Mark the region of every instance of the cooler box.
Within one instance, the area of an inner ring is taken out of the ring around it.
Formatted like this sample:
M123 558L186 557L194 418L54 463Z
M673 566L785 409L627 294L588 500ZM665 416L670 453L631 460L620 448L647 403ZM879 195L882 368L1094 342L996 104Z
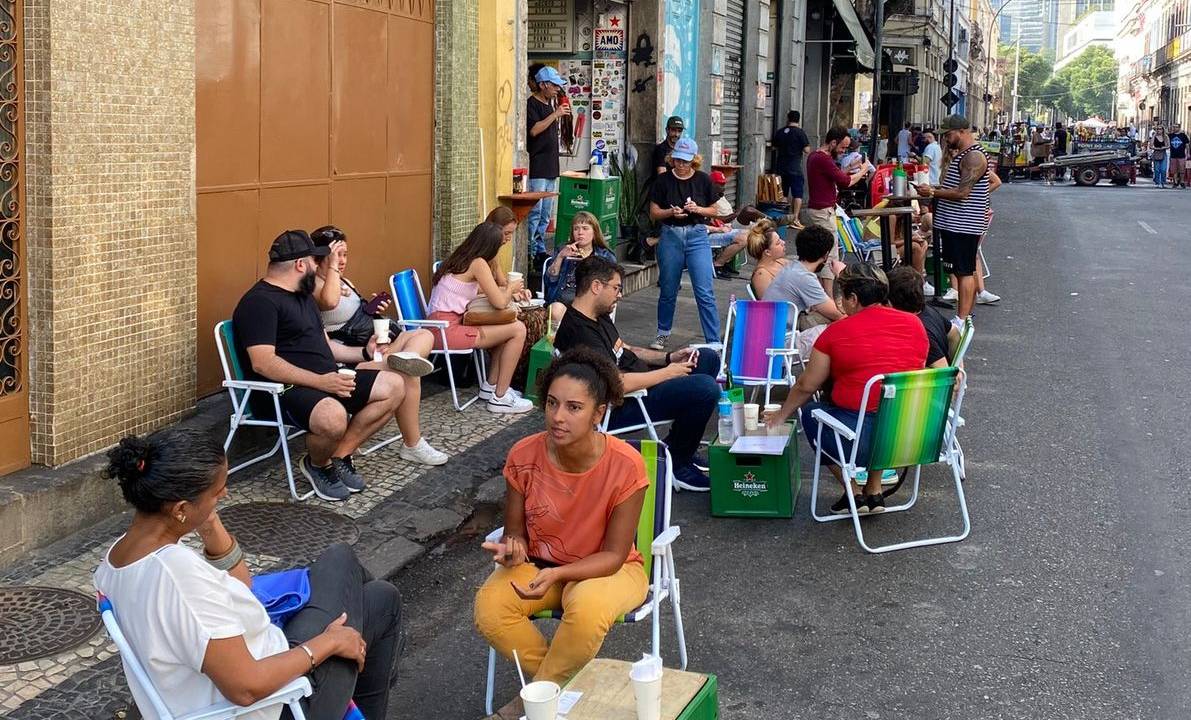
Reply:
M576 213L584 211L592 213L598 220L605 239L609 246L614 247L619 228L619 215L621 191L621 181L619 177L611 177L603 179L577 178L564 176L559 179L559 191L555 237L556 248L570 238L571 222Z
M732 454L729 446L717 442L709 447L711 491L710 505L712 515L718 517L791 518L801 486L801 474L799 462L797 430L793 423L788 423L789 441L782 455Z

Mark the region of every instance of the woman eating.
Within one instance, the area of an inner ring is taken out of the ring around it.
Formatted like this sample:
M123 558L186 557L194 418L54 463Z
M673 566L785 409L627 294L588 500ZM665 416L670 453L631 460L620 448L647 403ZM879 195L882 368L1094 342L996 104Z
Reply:
M789 261L786 256L786 243L776 231L773 221L769 219L757 220L750 228L746 240L747 251L756 262L750 281L755 296L760 299L778 274L789 265Z
M503 243L503 228L496 223L485 222L476 226L460 246L440 265L433 278L434 285L428 305L429 319L447 321L446 338L451 350L480 348L491 350L487 375L493 382L481 379L479 397L487 402L488 410L495 413L524 413L532 410L534 404L509 387L526 338L526 327L520 320L499 324L476 326L463 324L463 318L470 303L483 293L493 309L502 310L519 300L529 299L522 280L513 280L502 286L497 280L499 269L494 269L496 257ZM435 347L441 350L441 335L435 334Z
M346 544L331 545L309 569L310 601L278 628L251 590L253 579L237 541L221 523L215 507L227 494L227 462L220 443L201 430L174 428L142 438L127 436L108 455L107 476L118 480L124 498L136 510L130 525L105 555L94 574L95 588L112 602L120 626L172 715L183 716L224 699L241 706L253 705L302 675L310 675L314 693L301 701L307 718L341 718L352 699L367 718L385 718L400 651L401 621L400 595L391 583L372 579ZM288 708L274 707L240 716L252 720L291 718ZM134 700L146 718L156 717L140 685L130 680ZM194 531L203 543L201 554L178 542Z
M548 260L544 274L545 286L545 301L550 304L551 317L554 327L558 326L566 309L576 297L575 269L580 261L593 254L597 255L612 262L616 262L615 256L607 245L597 218L591 212L579 211L573 218L569 243L560 247L554 256Z
M516 649L523 669L535 679L565 683L597 654L615 618L641 605L649 585L634 539L649 482L641 455L624 441L595 430L608 407L622 402L620 374L608 360L586 349L575 349L554 360L543 373L541 383L547 430L524 439L510 449L504 471L507 483L504 536L499 543L483 543L499 565L476 594L475 625L492 647L511 660ZM529 616L544 610L562 610L562 619L550 644L534 626Z
M431 446L421 434L419 415L421 387L419 378L434 370L434 365L427 359L434 344L432 332L421 328L402 332L397 323L390 321L389 336L392 342L377 347L382 360L357 364L358 369L388 369L404 375L405 399L397 409L396 418L403 439L398 455L406 460L432 466L445 464L450 456ZM371 317L365 310L367 304L356 288L344 275L347 264L347 250L346 235L338 227L326 226L313 231L311 238L316 246L329 246L330 254L317 260L314 295L324 327L329 337L350 346L367 347L372 338ZM383 317L392 300L384 300L376 306L375 317ZM373 295L368 302L376 301L377 296ZM358 328L366 328L362 334Z

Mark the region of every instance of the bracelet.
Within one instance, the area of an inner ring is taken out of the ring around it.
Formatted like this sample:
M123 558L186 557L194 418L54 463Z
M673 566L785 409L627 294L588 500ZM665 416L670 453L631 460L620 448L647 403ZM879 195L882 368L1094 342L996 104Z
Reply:
M204 556L208 563L215 568L226 572L229 571L244 560L244 553L233 535L233 546L228 552L221 556L214 558L206 554L204 549Z
M665 355L665 364L667 365L671 364L671 352L667 352Z
M369 362L372 358L370 357L366 346L361 349L361 354L364 362Z
M314 655L310 648L304 643L298 646L307 653L310 663L310 669L313 670L316 668L316 663Z

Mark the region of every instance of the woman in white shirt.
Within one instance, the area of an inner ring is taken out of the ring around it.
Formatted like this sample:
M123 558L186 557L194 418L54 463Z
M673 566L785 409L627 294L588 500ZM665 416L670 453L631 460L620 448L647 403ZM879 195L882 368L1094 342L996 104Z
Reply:
M106 553L94 575L95 588L110 599L122 630L171 712L180 716L224 699L243 706L251 705L300 676L310 674L315 693L302 702L308 718L341 718L353 698L366 717L386 718L389 691L399 653L400 597L391 583L372 580L347 545L333 545L309 568L310 598L306 606L287 620L284 629L271 624L264 607L251 592L252 578L239 545L221 523L215 507L226 494L227 465L222 446L207 433L191 429L167 429L144 438L126 437L109 454L108 476L118 479L124 498L136 511L129 529ZM157 717L138 684L129 677L133 696L145 719ZM273 720L290 714L276 707L243 716L252 720ZM204 544L202 555L179 543L181 538L196 531Z

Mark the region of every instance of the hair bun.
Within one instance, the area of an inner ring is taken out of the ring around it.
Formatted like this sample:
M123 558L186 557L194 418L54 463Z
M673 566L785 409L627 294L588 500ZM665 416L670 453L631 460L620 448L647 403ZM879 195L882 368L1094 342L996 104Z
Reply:
M108 452L109 464L107 470L107 476L117 478L123 482L129 482L137 480L145 474L151 448L150 444L146 439L135 436L127 436L119 441L118 445Z

